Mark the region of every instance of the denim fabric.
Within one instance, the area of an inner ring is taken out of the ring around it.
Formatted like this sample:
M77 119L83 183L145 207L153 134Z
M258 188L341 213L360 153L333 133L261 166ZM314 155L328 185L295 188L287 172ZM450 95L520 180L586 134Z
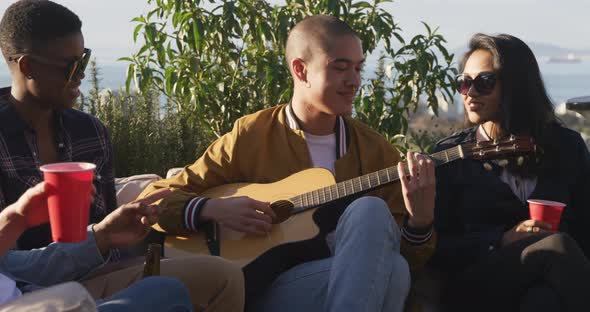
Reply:
M41 249L26 250L10 250L4 256L0 257L0 272L17 281L17 285L27 285L20 290L28 291L61 283L80 279L93 270L99 267L108 261L103 258L98 248L90 224L87 230L87 240L77 243L53 243L46 247Z
M147 278L139 281L110 297L96 302L98 311L101 312L133 312L137 311L146 312L180 312L193 311L191 301L187 290L183 284L178 280L171 278L157 276Z
M296 311L386 311L391 312L402 311L411 285L408 262L399 254L401 234L386 203L381 199L374 197L363 197L353 202L345 211L338 223L336 230L335 243L332 257L299 265L280 275L267 292L257 304L255 310L264 312L279 311L285 312Z

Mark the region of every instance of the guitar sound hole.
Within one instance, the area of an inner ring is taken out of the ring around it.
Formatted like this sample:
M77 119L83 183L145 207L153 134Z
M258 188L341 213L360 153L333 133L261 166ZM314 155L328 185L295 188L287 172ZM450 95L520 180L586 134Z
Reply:
M273 220L273 223L276 224L281 223L288 219L292 214L292 210L294 207L293 203L289 201L285 200L281 200L271 203L271 208L275 213L277 217Z

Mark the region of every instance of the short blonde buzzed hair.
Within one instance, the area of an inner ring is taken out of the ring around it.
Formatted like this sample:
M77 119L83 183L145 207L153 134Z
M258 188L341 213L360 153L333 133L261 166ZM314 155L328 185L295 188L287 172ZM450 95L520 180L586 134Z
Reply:
M334 38L346 35L351 35L358 38L358 34L347 24L336 17L325 15L313 15L305 18L297 24L290 30L285 49L286 53L286 60L289 64L293 58L300 58L306 61L311 61L314 51L329 52L332 47L330 44Z

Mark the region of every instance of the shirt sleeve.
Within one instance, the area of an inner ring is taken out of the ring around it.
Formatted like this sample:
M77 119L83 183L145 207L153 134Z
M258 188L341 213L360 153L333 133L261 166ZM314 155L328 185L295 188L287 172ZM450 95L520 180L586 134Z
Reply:
M436 186L435 209L434 225L438 238L438 243L436 247L436 252L435 265L445 269L455 270L465 267L468 263L473 261L482 257L498 246L504 232L504 227L491 228L484 231L472 232L465 233L465 226L461 223L460 209L461 205L458 196L457 189L452 183L451 177L453 170L452 164L448 164L443 167L436 168ZM437 146L436 151L446 149Z
M41 286L48 286L60 283L79 279L107 262L108 258L105 260L101 254L96 243L93 232L90 225L87 230L87 238L84 242L76 243L53 243L44 248L29 250L12 250L7 252L0 260L0 270L8 274L16 280L22 281Z
M6 204L6 200L4 194L4 192L2 186L3 182L2 181L2 177L0 173L0 211L2 211L7 206Z
M101 124L102 128L100 126L102 139L104 146L104 155L105 163L102 167L99 173L101 177L101 191L105 207L106 215L117 208L116 195L115 185L114 178L115 177L114 170L114 157L113 148L109 133L105 126Z
M562 226L565 225L566 230L576 241L588 258L590 258L590 235L587 234L590 227L590 154L581 136L577 135L576 140L576 150L577 159L573 162L575 167L573 169L576 173L576 179L572 187L571 196L571 206L566 208L564 211Z

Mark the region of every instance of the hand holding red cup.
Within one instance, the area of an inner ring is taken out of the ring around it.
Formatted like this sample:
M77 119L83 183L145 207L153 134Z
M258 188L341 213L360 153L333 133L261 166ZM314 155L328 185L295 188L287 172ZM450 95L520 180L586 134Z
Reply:
M92 191L92 184L94 176L95 165L90 163L78 162L70 162L66 163L57 163L41 166L40 170L43 172L48 194L47 202L49 213L49 217L53 240L57 242L79 242L86 240L86 228L88 224L90 203L91 205L90 195Z
M566 205L563 203L554 201L535 199L530 199L526 201L529 203L529 208L530 216L532 220L542 221L551 224L551 231L555 232L559 230L560 221L563 210Z

